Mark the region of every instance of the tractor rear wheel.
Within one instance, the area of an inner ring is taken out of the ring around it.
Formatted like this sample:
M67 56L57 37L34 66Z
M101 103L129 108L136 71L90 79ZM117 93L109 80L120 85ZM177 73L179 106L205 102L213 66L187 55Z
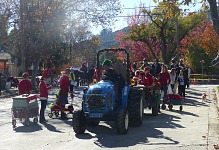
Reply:
M118 134L127 134L128 130L129 120L129 114L127 110L126 109L122 109L118 112L116 120L116 125Z
M142 91L140 90L133 90L132 88L129 92L128 103L129 118L130 118L129 126L139 126L141 125L143 121L144 111L144 96Z
M81 134L85 132L86 126L86 119L83 111L81 110L77 111L75 111L73 115L72 126L73 124L73 129L76 134Z

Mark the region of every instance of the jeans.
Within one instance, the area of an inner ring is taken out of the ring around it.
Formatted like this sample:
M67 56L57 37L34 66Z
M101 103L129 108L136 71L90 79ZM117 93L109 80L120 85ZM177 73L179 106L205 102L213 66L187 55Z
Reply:
M178 88L178 94L183 97L185 97L185 85L179 85Z
M165 98L167 94L168 86L166 85L161 85L161 93L163 90L164 93L162 98L165 99Z
M45 121L45 111L47 103L47 100L40 100L41 102L40 114L39 121L41 122Z

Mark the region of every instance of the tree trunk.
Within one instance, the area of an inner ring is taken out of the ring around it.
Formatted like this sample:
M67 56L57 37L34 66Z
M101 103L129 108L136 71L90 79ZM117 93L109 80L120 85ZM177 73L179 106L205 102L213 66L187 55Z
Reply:
M213 22L213 26L215 31L216 32L218 37L219 37L219 17L217 8L217 4L216 0L208 0L210 7L211 17Z
M163 62L164 64L168 64L170 61L170 59L169 61L167 56L170 54L167 54L167 44L165 36L163 29L162 29L160 33L161 41L161 50Z
M33 69L31 81L33 88L33 90L36 90L37 89L36 78L38 72L39 60L37 59L38 60L34 60L33 67Z

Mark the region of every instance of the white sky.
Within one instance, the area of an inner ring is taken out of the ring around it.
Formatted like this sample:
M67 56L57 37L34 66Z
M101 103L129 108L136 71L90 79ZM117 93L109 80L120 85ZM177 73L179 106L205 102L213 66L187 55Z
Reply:
M122 5L122 8L131 8L138 7L140 3L144 3L144 6L147 7L153 7L157 5L152 1L154 0L120 0ZM113 31L115 31L123 28L127 26L127 22L126 19L128 18L123 17L122 17L115 18L119 21L116 21L115 25L111 27ZM128 16L134 14L134 9L123 9L123 13L119 16ZM93 26L92 33L95 34L99 34L102 29L103 28L99 26L98 28L94 27ZM192 5L188 7L185 6L185 8L190 8L190 11L198 9L197 10L201 7L200 3L196 5L197 6L193 8ZM197 0L199 1L201 0Z

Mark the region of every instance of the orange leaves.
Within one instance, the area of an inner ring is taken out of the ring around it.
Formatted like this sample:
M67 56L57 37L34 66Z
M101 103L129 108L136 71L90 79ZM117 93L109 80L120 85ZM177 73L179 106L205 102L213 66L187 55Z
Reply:
M191 32L190 32L189 36L185 37L181 42L182 49L185 47L190 48L188 47L192 47L195 45L203 49L204 49L206 54L211 57L216 55L215 54L218 52L219 46L219 38L218 38L216 33L213 28L213 26L211 22L202 22L200 26L195 29ZM186 53L186 49L184 49L184 53Z

